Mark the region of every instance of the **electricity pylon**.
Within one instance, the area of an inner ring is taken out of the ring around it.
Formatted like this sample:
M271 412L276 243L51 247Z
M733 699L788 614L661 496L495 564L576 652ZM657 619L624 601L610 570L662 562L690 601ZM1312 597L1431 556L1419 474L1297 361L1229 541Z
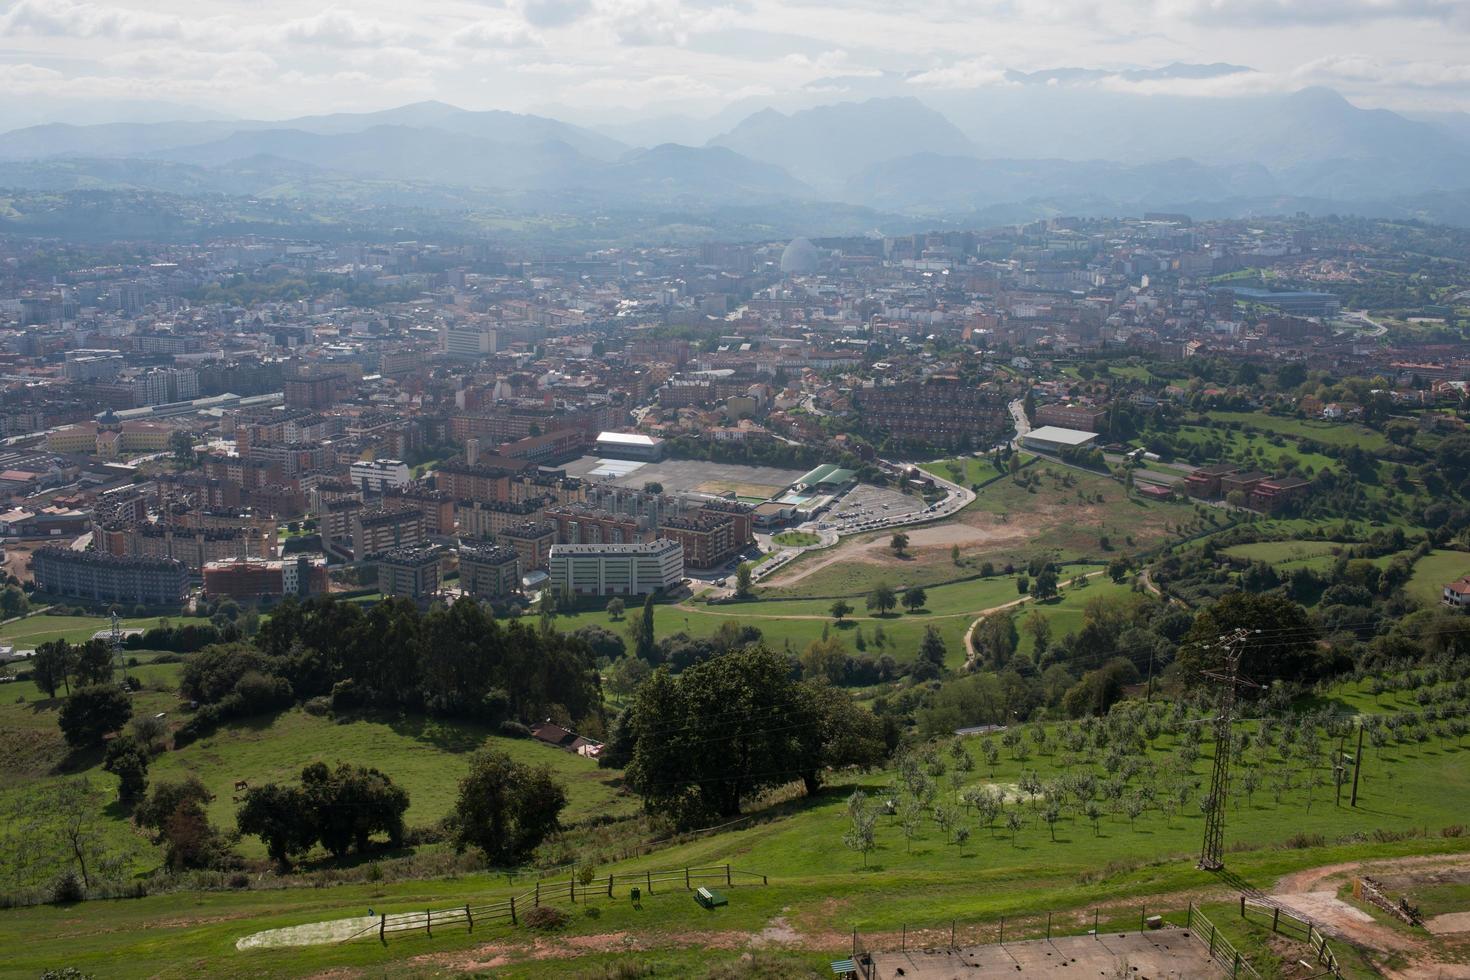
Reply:
M1205 676L1215 680L1220 687L1220 703L1214 729L1214 761L1204 835L1198 868L1213 871L1223 868L1224 827L1228 792L1233 713L1237 685L1243 681L1238 675L1238 667L1250 631L1238 629L1219 638L1217 646L1225 649L1225 655L1221 671L1203 671Z

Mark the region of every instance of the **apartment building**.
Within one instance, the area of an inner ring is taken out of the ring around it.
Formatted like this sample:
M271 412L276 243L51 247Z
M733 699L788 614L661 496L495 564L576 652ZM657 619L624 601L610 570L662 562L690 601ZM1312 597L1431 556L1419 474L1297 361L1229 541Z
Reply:
M556 545L551 548L549 569L550 585L565 594L580 596L640 596L676 588L682 581L684 573L683 550L679 542L665 539L641 544Z
M122 557L91 551L76 551L69 548L45 547L32 554L30 566L38 590L51 595L73 597L95 601L151 605L175 605L187 598L190 580L189 571L182 562L167 558Z
M411 475L409 467L401 460L391 459L376 459L355 461L349 468L350 480L364 492L381 493L386 489L402 487L410 481Z
M399 504L359 509L352 517L352 551L355 558L360 559L392 549L399 549L419 545L425 541L424 521L419 509Z
M458 583L465 594L477 599L494 600L521 591L519 555L514 548L497 546L483 542L461 541L458 549L460 578Z
M556 526L550 522L542 521L511 526L500 531L496 537L496 543L515 550L519 557L521 573L524 575L535 569L547 568L552 548L557 540Z
M328 590L328 572L325 558L302 555L294 558L274 560L237 560L209 562L203 568L203 592L208 597L227 596L243 604L292 596L303 598L323 594Z
M430 546L412 545L387 550L371 556L377 567L379 591L385 596L400 596L424 603L437 594L441 589L440 550Z

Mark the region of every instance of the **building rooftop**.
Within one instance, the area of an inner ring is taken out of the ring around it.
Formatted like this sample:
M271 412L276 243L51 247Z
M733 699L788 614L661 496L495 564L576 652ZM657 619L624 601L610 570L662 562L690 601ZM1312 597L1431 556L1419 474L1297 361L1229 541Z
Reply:
M659 438L637 433L605 431L600 433L596 441L601 443L651 448L663 442Z
M1067 446L1080 446L1086 444L1098 438L1096 433L1053 426L1043 426L1030 431L1025 438Z
M552 546L551 553L552 558L560 556L614 555L621 556L632 554L658 554L673 549L683 549L679 543L670 539L660 539L647 543L600 544L558 544Z

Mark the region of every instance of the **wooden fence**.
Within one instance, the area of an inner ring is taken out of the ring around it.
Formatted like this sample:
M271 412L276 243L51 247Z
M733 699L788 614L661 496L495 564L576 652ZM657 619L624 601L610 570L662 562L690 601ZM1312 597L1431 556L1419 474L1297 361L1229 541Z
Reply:
M1239 900L1241 917L1257 924L1268 924L1272 931L1299 939L1308 945L1320 965L1334 977L1341 978L1342 974L1338 960L1330 946L1327 937L1309 921L1274 903L1256 900L1243 896Z
M1191 902L1187 911L1186 928L1190 937L1207 948L1211 958L1233 978L1246 977L1260 980L1260 975L1246 960L1239 951Z
M734 869L728 864L723 866L609 874L595 877L584 883L575 876L553 881L536 880L534 889L498 902L398 913L380 913L376 922L341 941L348 942L374 934L385 944L390 933L421 932L431 937L435 928L448 928L462 925L471 933L477 924L507 923L518 926L520 918L543 903L587 901L595 896L613 897L620 886L629 894L636 889L642 894L655 895L659 890L681 887L691 891L703 882L716 881L730 888L739 883L768 885L767 875Z

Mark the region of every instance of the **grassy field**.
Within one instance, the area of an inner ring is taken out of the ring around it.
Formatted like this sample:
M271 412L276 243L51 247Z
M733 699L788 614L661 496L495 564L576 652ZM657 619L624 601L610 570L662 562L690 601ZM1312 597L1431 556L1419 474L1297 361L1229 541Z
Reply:
M1258 412L1211 411L1207 414L1212 420L1247 424L1265 432L1276 433L1291 439L1308 439L1322 444L1345 448L1354 446L1373 453L1386 451L1390 445L1385 436L1376 430L1357 423L1280 417Z
M1443 586L1470 573L1470 553L1440 550L1431 552L1415 564L1412 577L1404 589L1410 596L1430 605L1440 602Z
M804 554L771 578L763 593L791 597L862 594L880 580L928 585L975 573L983 563L1024 565L1034 556L1067 563L1084 557L1104 563L1114 554L1135 554L1156 547L1173 535L1175 529L1198 519L1192 504L1147 501L1126 495L1123 485L1109 476L1052 463L1037 463L1022 471L1023 482L1004 478L981 489L973 503L954 519L912 528L908 558L898 559L888 550L889 532L845 538L838 547ZM952 559L952 546L960 550L959 566ZM1209 510L1208 515L1223 522L1225 515Z
M1003 474L994 465L988 457L978 458L968 455L944 460L939 460L920 464L920 468L934 475L966 487L992 479Z
M233 826L233 785L241 778L252 784L295 780L304 766L319 760L333 765L342 760L377 766L409 791L411 802L406 818L409 826L431 825L449 812L469 753L484 744L493 744L521 762L550 765L569 790L569 821L601 814L620 815L636 810L636 801L617 790L617 774L598 768L595 762L530 740L498 737L481 725L442 722L414 715L341 721L310 715L298 708L277 716L224 726L211 736L153 759L150 781L173 781L190 774L199 778L216 797L208 809L211 820L221 827ZM158 851L134 831L114 804L117 780L100 769L100 752L69 758L56 723L60 700L49 700L28 681L5 684L0 721L0 811L10 820L33 814L57 777L52 773L63 763L90 783L105 817L98 827L108 846L138 873L157 866ZM176 693L180 664L153 664L131 669L145 686L133 699L135 716L165 712L176 721L183 718ZM22 887L50 880L58 868L44 860L28 870L24 880L10 880L7 887ZM240 851L251 858L264 855L258 839L242 840Z
M0 627L0 638L22 649L32 648L43 643L62 638L74 643L89 640L98 630L110 629L110 618L103 616L51 616L43 613L7 623ZM159 625L160 621L170 617L150 617L146 618L124 618L121 622L124 629L147 629ZM173 622L188 622L177 617L172 617Z
M789 648L798 653L825 631L840 638L851 653L878 656L886 653L902 663L913 659L927 626L936 626L945 642L951 666L963 664L962 636L977 613L1018 598L1015 577L998 575L990 579L962 582L929 588L925 608L910 613L900 608L880 618L865 610L864 594L853 593L847 599L855 611L839 625L830 614L831 599L764 600L755 602L706 605L698 603L667 604L655 606L655 633L661 637L684 631L692 636L708 636L731 622L758 627L766 644L776 650ZM595 624L622 634L626 629L626 618L613 622L603 610L558 615L555 626L564 632ZM868 649L860 652L855 645L860 631ZM879 627L886 638L881 649L874 641ZM890 584L900 588L902 580L891 577Z
M787 531L773 536L773 541L777 544L790 547L808 547L820 543L821 539L819 535L810 532L798 531Z
M1274 472L1284 468L1288 462L1295 461L1303 467L1310 466L1315 471L1336 466L1336 461L1321 454L1301 450L1294 439L1285 439L1282 446L1273 445L1269 435L1256 432L1246 432L1197 426L1181 425L1176 432L1179 441L1202 446L1207 457L1213 461L1226 461L1252 464L1268 472Z
M1248 801L1238 782L1227 821L1229 881L1194 869L1203 818L1195 803L1213 760L1208 736L1196 758L1185 762L1186 726L1155 738L1139 762L1190 789L1183 807L1151 806L1133 819L1106 806L1094 821L1069 806L1052 828L1040 819L1039 804L1015 796L1015 786L1033 774L1043 782L1088 771L1106 780L1101 754L1061 749L1056 730L1024 760L1003 748L992 770L974 738L964 743L974 767L956 783L940 772L936 805L952 802L956 790L983 784L1006 790L1020 826L988 828L971 812L961 817L972 836L962 848L928 818L908 840L894 817L879 816L876 849L864 859L841 843L849 825L847 797L857 787L879 800L891 792L892 772L838 780L821 794L774 803L761 823L672 845L633 861L597 862L595 874L725 864L770 876L770 885L729 889L730 905L710 912L696 906L681 886L656 890L635 907L621 887L612 897L589 889L560 936L534 937L506 926L452 927L375 942L236 951L235 940L262 929L364 914L366 909L397 912L492 900L526 890L485 874L430 881L388 881L323 889L190 893L68 907L48 906L0 911L0 939L9 951L6 969L26 976L66 964L110 976L255 976L346 971L395 976L483 972L516 977L604 977L604 966L657 964L667 975L701 976L712 961L734 961L766 930L798 936L799 951L769 954L780 967L766 976L805 976L848 947L851 928L880 941L906 928L911 941L946 943L950 921L980 933L1005 915L1009 936L1037 934L1048 911L1056 910L1058 928L1080 933L1090 926L1094 906L1109 923L1147 909L1176 919L1188 900L1226 909L1236 886L1268 888L1285 872L1339 862L1413 854L1470 852L1470 839L1439 836L1439 828L1461 822L1470 801L1469 750L1437 736L1366 751L1358 807L1333 806L1330 789L1318 785L1309 804L1301 756L1251 747L1244 767L1271 775L1296 770L1297 786L1280 792L1258 788ZM1350 686L1332 694L1342 711L1413 707L1408 695L1373 698Z

